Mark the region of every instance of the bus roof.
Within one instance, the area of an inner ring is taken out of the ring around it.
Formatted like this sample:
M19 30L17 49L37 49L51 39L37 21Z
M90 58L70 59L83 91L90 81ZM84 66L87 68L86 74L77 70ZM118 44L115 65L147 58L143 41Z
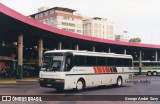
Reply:
M106 57L104 56L109 57L126 58L132 58L132 55L119 54L111 53L100 52L96 52L84 50L49 50L51 51L46 51L45 54L48 53L73 53L73 55L89 56L93 56Z

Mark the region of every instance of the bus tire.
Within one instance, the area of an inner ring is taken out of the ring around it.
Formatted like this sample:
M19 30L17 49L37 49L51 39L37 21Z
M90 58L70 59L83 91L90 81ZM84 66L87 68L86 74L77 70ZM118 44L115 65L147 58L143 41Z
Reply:
M152 74L151 70L150 72L149 70L147 73L147 76L151 76Z
M117 86L118 87L122 86L122 83L123 81L121 76L120 75L117 79L116 87Z
M85 81L83 79L79 79L76 84L76 91L83 91L85 86Z
M157 76L157 72L155 71L151 72L153 73L153 76Z

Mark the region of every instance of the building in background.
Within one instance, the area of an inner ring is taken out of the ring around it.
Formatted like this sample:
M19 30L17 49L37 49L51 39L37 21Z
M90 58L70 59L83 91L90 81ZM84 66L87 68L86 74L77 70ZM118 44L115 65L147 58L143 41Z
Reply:
M71 9L67 8L60 7L56 7L48 9L47 7L42 7L38 9L38 13L36 13L32 15L30 15L30 17L35 19L43 23L51 26L56 27L63 30L80 34L83 34L89 36L106 39L115 40L114 23L109 21L106 19L97 17L85 19L83 21L83 17L75 13L76 10Z
M98 17L93 17L95 18L91 18L83 20L83 34L88 35L86 36L91 36L99 38L114 40L115 40L114 27L114 26L113 22L107 21L107 19L100 18Z
M129 37L127 33L128 33L128 31L124 31L124 35L117 35L115 36L115 40L120 41L128 42L129 41Z
M79 15L74 14L75 11L77 11L72 9L60 7L56 7L48 9L46 7L42 7L38 9L39 12L32 15L30 15L30 17L35 19L43 23L51 26L56 27L63 30L72 32L80 34L83 34L83 17Z
M125 37L127 36L121 35L116 35L115 38L115 40L120 41L128 42L129 40L130 39Z

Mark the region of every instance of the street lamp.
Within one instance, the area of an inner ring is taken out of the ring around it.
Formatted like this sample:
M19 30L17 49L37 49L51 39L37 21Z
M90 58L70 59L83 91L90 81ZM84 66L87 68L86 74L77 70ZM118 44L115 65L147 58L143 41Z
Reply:
M129 32L127 31L123 31L124 35L125 34L124 38L125 36L124 40L127 41L127 36L125 35Z

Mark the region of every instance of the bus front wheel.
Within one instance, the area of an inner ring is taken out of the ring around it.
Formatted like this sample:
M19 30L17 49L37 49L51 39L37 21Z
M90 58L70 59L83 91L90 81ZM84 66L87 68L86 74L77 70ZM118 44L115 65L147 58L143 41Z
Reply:
M82 91L84 89L85 85L84 81L81 79L80 78L77 82L76 87L77 92L78 91Z

